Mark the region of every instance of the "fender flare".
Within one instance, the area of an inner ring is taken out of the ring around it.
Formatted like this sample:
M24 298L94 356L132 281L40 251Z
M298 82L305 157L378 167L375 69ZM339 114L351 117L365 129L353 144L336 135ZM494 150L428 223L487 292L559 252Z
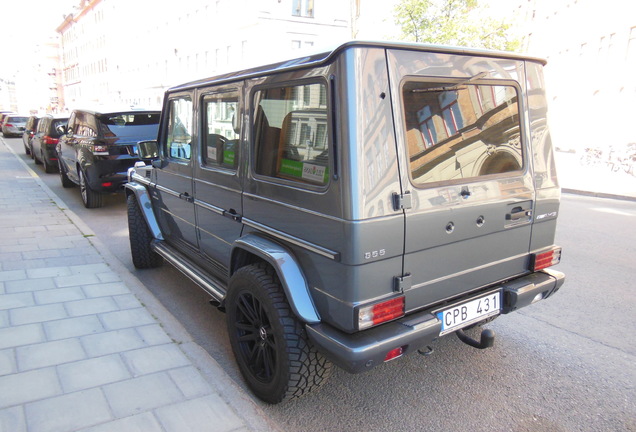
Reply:
M147 189L144 185L134 182L128 182L124 184L126 195L127 196L131 194L135 195L140 208L149 229L153 237L158 240L164 240L163 236L153 210L150 195Z
M270 264L276 272L292 309L294 313L301 321L311 324L319 323L321 321L309 291L309 287L299 264L291 252L281 245L255 234L247 234L234 242L232 251L231 274L237 271L238 255L242 250L259 257Z

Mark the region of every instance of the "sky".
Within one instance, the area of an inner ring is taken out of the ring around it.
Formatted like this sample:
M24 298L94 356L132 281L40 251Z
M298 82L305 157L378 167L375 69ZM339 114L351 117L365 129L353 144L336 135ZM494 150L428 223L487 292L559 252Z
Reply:
M0 60L0 78L8 71L15 71L20 64L20 59L32 52L34 45L47 40L47 36L54 36L56 28L63 22L64 16L72 12L75 5L79 4L79 0L0 0L0 18L3 22L0 26L0 32L3 42L4 54ZM10 54L7 56L7 48Z

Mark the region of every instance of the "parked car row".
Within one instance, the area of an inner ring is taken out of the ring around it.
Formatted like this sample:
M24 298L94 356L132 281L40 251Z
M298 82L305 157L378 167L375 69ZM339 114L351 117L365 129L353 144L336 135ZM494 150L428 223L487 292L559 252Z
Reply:
M134 110L101 111L77 109L68 116L47 115L42 117L33 116L25 118L21 133L26 154L31 156L37 164L41 164L47 173L59 172L62 185L66 188L79 186L82 200L86 208L102 207L104 194L120 191L127 178L127 170L140 160L137 149L137 142L156 139L160 115L160 111Z

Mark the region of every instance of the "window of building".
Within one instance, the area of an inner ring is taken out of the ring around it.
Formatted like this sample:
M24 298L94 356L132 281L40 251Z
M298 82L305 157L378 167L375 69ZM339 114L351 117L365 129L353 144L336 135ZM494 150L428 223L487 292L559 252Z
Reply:
M521 143L519 107L517 100L517 89L510 85L433 83L424 81L413 81L405 84L402 93L411 178L414 184L423 186L432 183L458 181L481 176L500 175L521 171L523 164L523 153Z
M631 60L629 59L633 60L636 59L636 27L632 27L630 30L628 40L627 46L626 59Z
M238 163L240 126L240 118L238 110L239 97L237 89L225 92L204 96L203 109L206 114L204 120L202 140L203 149L202 154L202 161L204 165L236 169Z
M292 16L314 18L314 0L292 0Z
M306 85L270 88L259 91L255 94L254 128L255 154L254 160L256 173L264 176L311 185L323 186L327 184L329 179L329 162L330 158L328 142L329 131L326 98L320 95L326 94L326 86L319 82Z

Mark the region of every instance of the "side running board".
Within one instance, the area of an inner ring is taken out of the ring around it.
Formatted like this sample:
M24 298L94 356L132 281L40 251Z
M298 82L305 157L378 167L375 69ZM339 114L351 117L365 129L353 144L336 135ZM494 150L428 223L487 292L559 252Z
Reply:
M152 244L152 249L213 297L213 301L220 304L225 297L226 291L224 283L208 274L178 251L168 245L164 242L156 239Z

